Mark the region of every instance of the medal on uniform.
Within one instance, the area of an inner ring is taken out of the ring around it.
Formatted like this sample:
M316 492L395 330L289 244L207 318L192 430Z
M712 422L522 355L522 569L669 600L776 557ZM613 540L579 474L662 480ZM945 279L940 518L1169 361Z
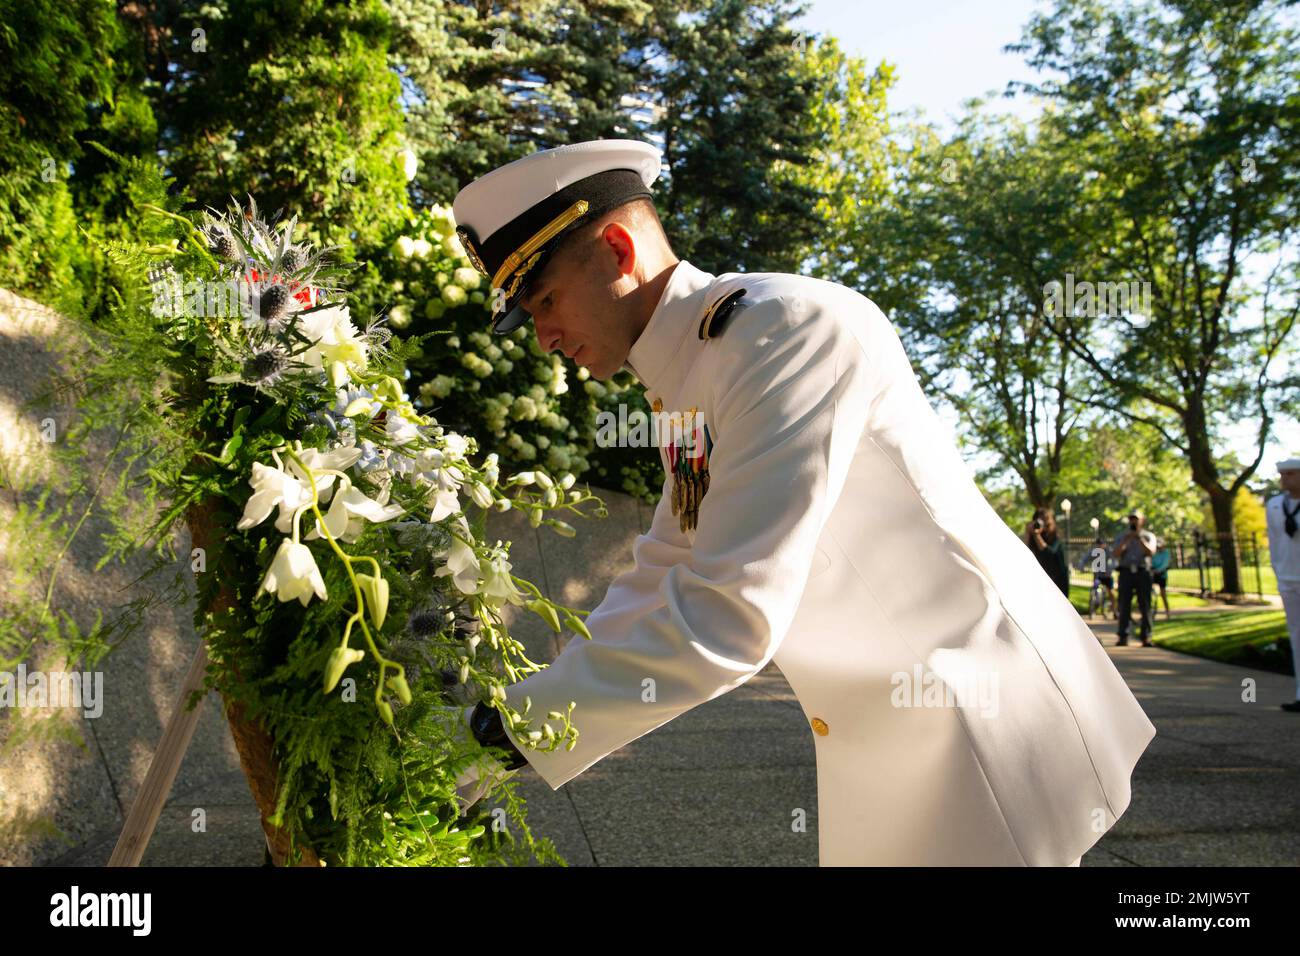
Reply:
M695 529L698 523L699 507L709 485L708 456L712 447L712 439L706 424L701 427L694 425L698 408L691 408L684 423L682 439L669 447L669 461L673 482L671 505L673 515L679 517L679 527L682 532Z
M671 497L671 511L674 516L678 516L683 510L683 493L684 489L676 466L678 449L675 444L669 448L670 471L673 478Z

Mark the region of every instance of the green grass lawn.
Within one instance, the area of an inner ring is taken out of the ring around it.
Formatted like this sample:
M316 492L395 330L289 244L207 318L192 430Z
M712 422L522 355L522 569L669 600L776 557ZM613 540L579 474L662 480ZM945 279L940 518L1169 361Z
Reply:
M1278 595L1276 576L1271 566L1265 563L1259 568L1259 583L1262 587L1258 588L1254 564L1241 566L1241 585L1246 594L1262 593ZM1200 581L1197 570L1193 569L1171 569L1168 573L1168 582L1171 587L1200 588ZM1209 582L1211 587L1218 588L1222 583L1222 570L1217 568L1211 570Z
M1152 639L1160 647L1228 663L1286 674L1293 674L1290 644L1283 610L1236 611L1226 610L1184 615L1164 620L1163 607L1155 597L1158 607ZM1209 608L1212 603L1195 596L1169 592L1170 608ZM1087 622L1089 587L1076 584L1071 587L1070 600ZM1132 611L1135 637L1138 613L1135 599Z
M1190 595L1170 590L1168 596L1170 609L1185 608L1202 608L1212 606L1212 602L1194 595ZM1071 584L1070 600L1086 619L1091 584L1081 584L1076 581ZM1153 607L1158 616L1164 613L1164 604L1160 599L1158 589L1153 589ZM1132 615L1136 619L1138 612L1136 596L1133 601ZM1111 591L1118 602L1118 585Z
M1157 621L1152 640L1160 647L1224 662L1286 674L1293 674L1291 656L1284 612L1280 610L1222 611L1176 617L1168 621Z

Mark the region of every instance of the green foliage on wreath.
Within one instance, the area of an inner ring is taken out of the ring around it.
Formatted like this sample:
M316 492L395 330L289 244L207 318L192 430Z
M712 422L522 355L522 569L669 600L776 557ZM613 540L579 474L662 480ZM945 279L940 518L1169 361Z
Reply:
M527 746L547 750L576 743L577 728L565 714L551 713L544 725L506 705L503 688L537 668L505 626L501 611L510 602L587 637L580 611L551 603L532 584L509 574L508 544L487 544L488 514L513 508L567 536L576 532L553 514L599 500L537 469L505 480L492 456L475 465L476 446L416 412L401 386L402 370L420 345L392 337L378 322L357 331L343 306L344 280L355 265L335 261L332 251L292 242L294 223L264 223L253 203L198 225L181 214L154 164L118 157L140 216L171 239L146 245L121 239L98 243L124 279L106 316L71 330L66 374L54 391L74 398L78 416L54 452L65 480L96 489L86 509L110 521L103 561L149 551L157 560L135 605L196 593L196 624L210 652L205 684L270 732L279 769L275 824L329 865L477 865L561 860L550 841L531 834L514 780L497 784L504 817L462 816L454 793L460 773L487 754L466 731L462 711L477 700L495 706ZM62 620L47 596L22 603L0 634L7 658L27 651ZM137 624L139 607L116 608L88 635L62 633L63 644L100 654ZM285 501L276 524L254 500L268 482L290 482L305 498ZM26 523L52 540L78 522L77 513L48 513L27 509ZM111 450L98 475L91 472L91 448L108 436ZM209 290L233 285L242 291L237 311ZM160 294L192 279L208 298ZM311 567L288 574L285 553L296 548ZM202 549L177 555L186 525Z

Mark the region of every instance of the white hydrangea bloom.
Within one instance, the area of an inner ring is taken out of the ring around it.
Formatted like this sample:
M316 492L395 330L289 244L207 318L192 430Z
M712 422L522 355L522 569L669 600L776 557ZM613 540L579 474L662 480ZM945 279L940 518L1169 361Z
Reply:
M418 158L413 150L408 147L405 147L398 151L397 157L404 174L407 182L413 181L418 171Z
M458 236L453 232L443 238L442 242L443 250L448 256L468 262L468 258Z
M564 394L568 391L567 376L567 371L563 364L557 361L554 372L550 385L550 392L556 396Z
M452 281L457 285L468 291L478 289L481 283L482 278L481 274L471 267L458 267L453 272L452 277Z

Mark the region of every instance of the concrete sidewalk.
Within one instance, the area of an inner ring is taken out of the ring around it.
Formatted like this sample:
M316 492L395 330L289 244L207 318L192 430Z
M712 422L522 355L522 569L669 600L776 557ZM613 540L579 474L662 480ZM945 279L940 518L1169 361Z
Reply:
M1294 700L1294 677L1225 664L1159 648L1161 617L1153 628L1154 647L1143 648L1130 630L1128 647L1115 647L1116 627L1114 621L1091 625L1158 731L1134 772L1132 804L1114 829L1083 859L1083 865L1213 866L1300 865L1300 715L1281 711L1278 704ZM1181 614L1195 614L1218 609L1187 609Z

